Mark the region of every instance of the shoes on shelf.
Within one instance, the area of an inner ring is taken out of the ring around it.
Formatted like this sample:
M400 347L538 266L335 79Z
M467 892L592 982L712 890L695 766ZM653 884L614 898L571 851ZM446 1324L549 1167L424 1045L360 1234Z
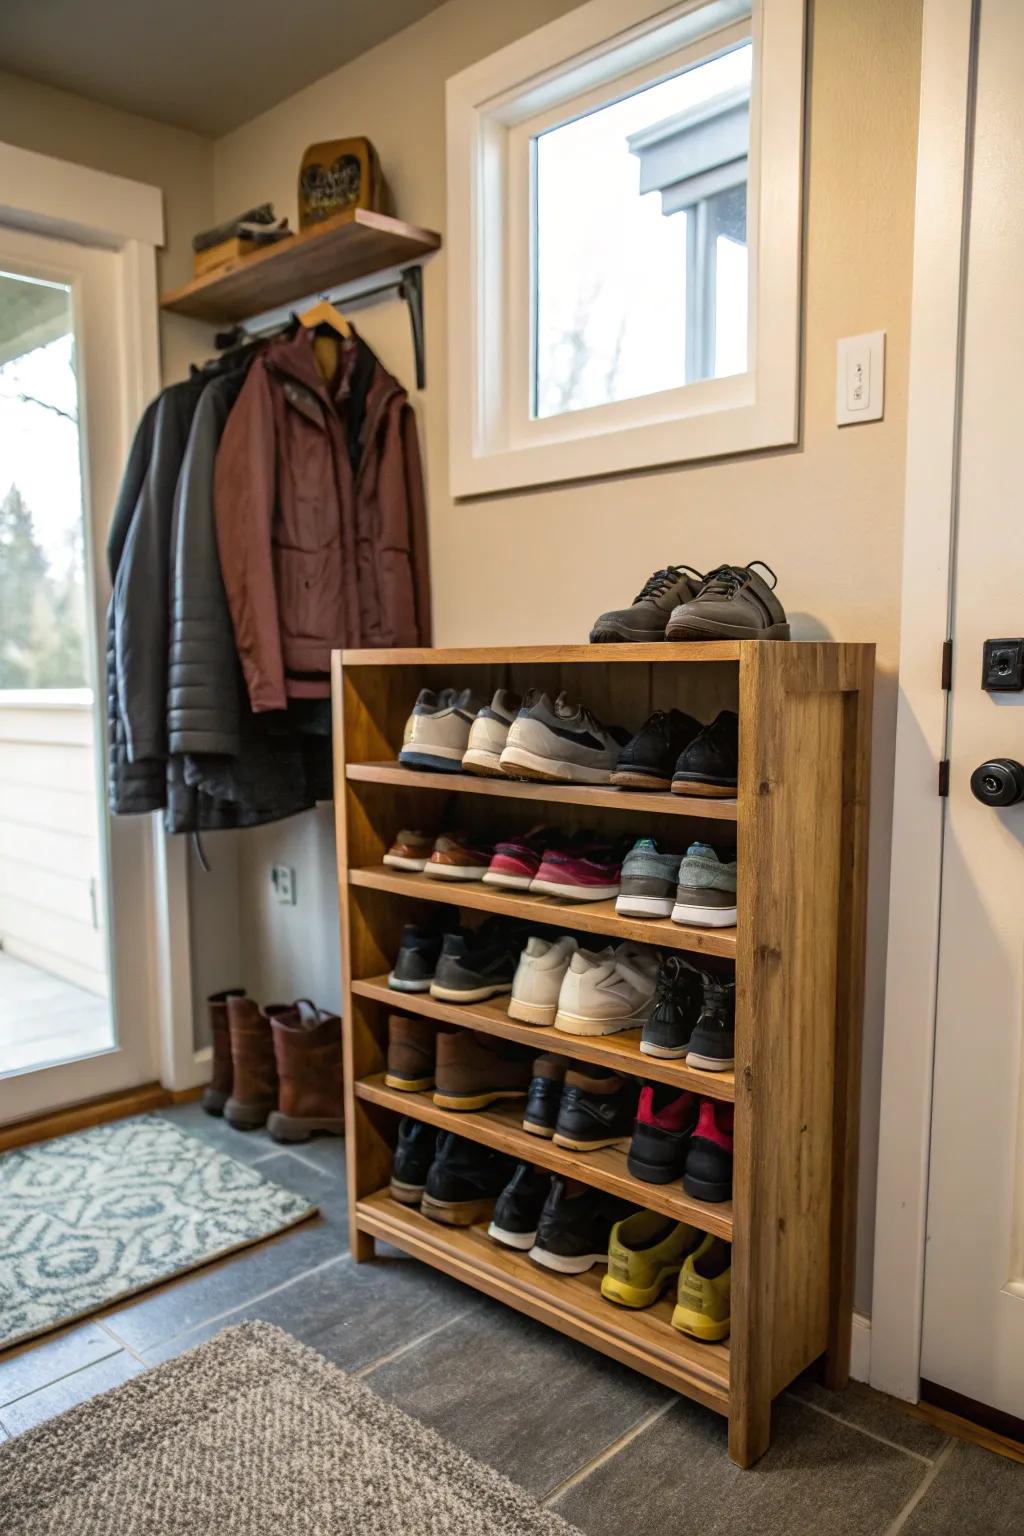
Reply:
M532 1060L526 1048L500 1038L459 1028L439 1035L437 1042L436 1079L433 1100L438 1107L456 1111L482 1110L497 1102L515 1098L525 1098L532 1078Z
M551 1027L554 1023L561 986L572 957L578 950L578 941L568 934L551 940L537 936L530 936L519 957L513 981L508 1013L511 1018L533 1025Z
M672 921L681 924L706 927L728 927L736 925L736 861L723 862L709 844L694 842L689 848L680 865L676 898L671 914Z
M556 1029L575 1035L601 1036L641 1027L646 1021L652 1007L656 988L659 961L656 951L624 942L613 950L595 954L581 950L573 955L561 987L554 1024Z
M397 761L405 766L448 772L461 772L462 759L468 745L470 729L482 705L469 688L459 691L447 687L438 694L430 689L422 689L405 724L402 748Z
M644 1182L656 1184L671 1183L682 1176L699 1112L697 1095L687 1091L681 1093L669 1086L645 1084L641 1090L627 1161L629 1172Z
M223 1117L237 1130L258 1129L265 1125L270 1113L277 1108L279 1085L271 1021L274 1014L288 1011L290 1005L276 1004L263 1009L252 999L245 996L231 995L226 1000L228 1026L232 1063L232 1088L223 1108Z
M498 1198L487 1234L496 1241L508 1247L522 1251L530 1250L536 1242L540 1213L550 1192L551 1175L521 1161Z
M634 917L670 917L674 902L681 859L679 855L659 852L653 839L642 838L637 840L623 861L621 869L619 894L616 900L616 913Z
M602 1067L573 1062L566 1071L552 1143L569 1150L588 1151L625 1144L629 1139L636 1108L636 1083L631 1079L622 1077Z
M684 1190L694 1198L713 1203L728 1201L732 1194L734 1110L732 1105L704 1099L700 1104L699 1117L690 1142L683 1179Z
M223 1115L224 1108L232 1093L233 1077L230 1036L228 1022L228 1003L231 998L242 999L246 996L244 989L232 988L210 995L207 999L208 1016L212 1039L212 1062L211 1081L203 1090L201 1102L202 1108L207 1114L219 1117Z
M651 1307L667 1286L676 1281L687 1253L700 1243L704 1235L693 1227L648 1210L640 1210L613 1226L609 1241L607 1271L601 1282L601 1293L604 1298L618 1305L634 1309Z
M441 834L434 841L430 855L424 866L424 874L432 878L447 880L482 880L490 864L493 851L491 847L458 834Z
M530 885L531 893L548 895L576 901L607 900L619 893L623 851L621 847L590 843L581 840L568 846L548 848L543 855L536 874Z
M686 1056L693 1029L701 1012L704 995L704 975L679 956L671 954L662 959L658 975L653 1006L644 1024L640 1047L641 1054L664 1059L678 1059Z
M458 1004L480 1002L510 991L525 933L524 924L501 917L490 917L475 931L459 930L445 934L429 989L431 996L438 1000Z
M438 1133L434 1127L410 1117L403 1117L399 1122L397 1143L393 1158L390 1186L390 1196L400 1204L419 1206L425 1187L428 1173L435 1156Z
M675 607L692 601L704 578L699 572L685 565L672 565L652 573L628 608L606 612L595 621L590 634L590 643L652 642L664 640L667 623Z
M719 977L705 976L703 980L703 998L701 1011L691 1035L685 1061L689 1067L709 1071L729 1071L735 1066L734 1028L735 1022L735 982L726 983Z
M427 1173L420 1206L422 1214L437 1222L453 1226L470 1226L491 1216L496 1199L511 1178L514 1167L511 1158L451 1132L439 1132L437 1136L436 1152Z
M606 1264L608 1260L608 1244L613 1226L633 1209L628 1204L605 1193L555 1175L538 1221L536 1242L529 1252L529 1257L546 1268L564 1274L583 1274L596 1264Z
M462 758L462 768L469 773L492 777L503 777L499 758L505 745L510 727L523 702L519 695L507 689L497 689L490 704L481 706L469 730L467 746Z
M664 790L670 787L673 770L680 755L703 729L699 721L677 709L655 711L621 751L611 778L611 784L627 789Z
M629 739L628 734L616 726L606 727L586 708L569 700L564 691L552 702L547 693L540 693L520 710L512 724L500 760L501 771L509 777L560 783L608 784L622 749Z
M305 1142L314 1134L344 1135L342 1048L340 1016L318 1007L308 999L302 999L285 1009L269 1011L279 1087L276 1106L267 1117L267 1129L274 1140L287 1143Z
M435 1078L437 1027L428 1020L392 1013L388 1019L388 1043L385 1082L386 1086L402 1091L419 1092L433 1089Z
M527 1097L523 1120L523 1129L532 1134L545 1138L552 1138L556 1127L567 1066L566 1058L550 1053L544 1053L534 1059Z
M740 639L789 639L790 631L785 612L774 591L777 581L775 574L763 561L755 560L744 566L723 565L706 575L695 593L689 598L682 598L669 617L665 632L669 641ZM771 579L771 586L753 567L760 567Z
M672 793L706 797L731 798L736 796L738 775L738 716L734 711L724 710L681 751L672 773L671 787Z
M388 851L383 857L383 863L391 867L408 871L422 871L430 858L434 844L434 838L419 831L404 829L397 833Z
M684 1260L678 1281L677 1302L671 1317L672 1327L704 1342L721 1341L729 1335L730 1325L731 1247L721 1239L708 1235Z
M398 951L387 983L393 990L417 993L429 991L441 949L444 933L458 928L458 915L455 909L444 909L428 923L409 922L403 926Z
M552 828L541 825L532 829L521 837L515 837L497 842L487 871L483 877L485 883L509 889L527 890L536 874L546 847L551 843L553 837Z

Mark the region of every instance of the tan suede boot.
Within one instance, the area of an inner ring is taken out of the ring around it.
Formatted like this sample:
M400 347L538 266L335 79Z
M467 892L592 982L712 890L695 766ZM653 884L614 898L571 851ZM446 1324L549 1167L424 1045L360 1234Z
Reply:
M278 1102L278 1078L273 1046L270 1015L285 1009L289 1005L274 1005L263 1011L251 997L229 997L226 1002L232 1061L233 1079L232 1091L224 1107L223 1116L235 1129L250 1130L262 1127Z
M340 1136L344 1133L343 1086L340 1018L316 1007L311 1001L304 999L275 1014L271 1021L274 1047L280 1084L277 1109L268 1117L268 1130L276 1140L284 1142L306 1141L316 1131Z
M227 1003L230 998L245 998L244 988L233 988L210 995L207 1000L208 1014L212 1039L212 1066L211 1081L203 1091L201 1102L203 1110L213 1116L221 1116L233 1087L233 1071L227 1013Z

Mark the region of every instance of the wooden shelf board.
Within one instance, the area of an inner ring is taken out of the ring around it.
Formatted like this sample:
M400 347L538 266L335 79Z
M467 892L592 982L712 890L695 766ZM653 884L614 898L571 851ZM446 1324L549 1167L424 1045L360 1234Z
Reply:
M550 1139L530 1134L521 1127L525 1096L479 1111L454 1111L437 1107L430 1093L398 1090L387 1086L381 1073L355 1083L356 1096L366 1101L463 1136L504 1153L518 1161L524 1161L581 1182L731 1241L733 1228L732 1202L711 1204L690 1198L678 1182L666 1185L648 1184L628 1172L625 1148L607 1148L591 1152L575 1152L554 1145Z
M535 1264L525 1255L490 1241L483 1227L451 1228L429 1221L417 1210L394 1203L384 1189L356 1202L355 1219L358 1229L380 1239L716 1411L727 1416L730 1402L730 1358L728 1344L702 1344L671 1328L672 1292L649 1309L624 1311L603 1299L600 1293L601 1268L579 1276L558 1275Z
M193 280L161 297L161 309L212 323L235 322L282 306L321 290L338 286L382 270L418 262L441 246L441 235L386 215L363 209L353 209Z
M547 1051L604 1066L612 1070L690 1090L717 1101L732 1102L736 1099L733 1072L708 1072L688 1068L684 1061L652 1057L639 1053L640 1030L636 1029L602 1037L573 1036L552 1027L534 1026L509 1018L505 998L463 1006L437 1001L427 993L404 993L388 987L386 975L351 982L352 992L400 1012L417 1014L440 1023L456 1025L530 1045L539 1053Z
M397 787L504 798L543 804L570 804L654 814L675 814L697 819L737 821L737 799L674 795L670 791L652 792L624 790L613 786L567 785L482 777L466 773L433 772L405 767L393 761L347 763L346 776L349 781L376 783Z
M512 892L485 885L480 881L451 881L398 871L383 865L348 870L350 885L384 891L414 899L438 902L467 909L498 913L545 925L608 935L617 940L625 940L707 955L736 958L736 928L698 928L674 923L669 919L633 919L616 914L614 899L581 903L525 892Z
M738 662L742 646L774 643L750 641L696 641L612 644L540 645L518 647L347 649L341 651L342 667L394 665L403 666L528 665L591 663L600 665L629 663Z

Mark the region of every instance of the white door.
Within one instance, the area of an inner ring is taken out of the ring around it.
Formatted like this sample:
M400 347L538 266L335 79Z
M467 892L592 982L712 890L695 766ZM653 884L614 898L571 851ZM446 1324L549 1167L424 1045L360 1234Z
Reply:
M104 669L107 529L130 436L118 257L112 252L0 228L0 1123L152 1080L155 1062L150 959L152 847L148 817L111 825L106 813L102 747L106 731Z
M1024 1420L1024 936L1024 802L1000 808L979 802L970 788L973 771L991 758L1024 762L1024 692L986 692L981 688L983 645L989 639L1024 637L1024 379L1024 7L1019 0L981 0L975 130L965 302L960 473L952 607L953 665L948 747L949 789L944 843L938 1002L921 1372L925 1380ZM981 790L990 793L1000 777L995 771Z

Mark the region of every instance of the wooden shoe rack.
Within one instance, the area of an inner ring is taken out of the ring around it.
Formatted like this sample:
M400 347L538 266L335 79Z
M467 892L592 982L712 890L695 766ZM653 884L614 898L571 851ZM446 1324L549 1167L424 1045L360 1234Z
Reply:
M344 987L344 1050L351 1249L357 1261L372 1259L378 1238L727 1416L731 1458L748 1467L768 1448L773 1397L819 1357L831 1385L845 1383L849 1360L856 1183L873 646L825 643L705 643L344 652L334 654L336 812ZM448 1229L389 1199L388 1182L398 1119L404 1113L719 1234L733 1243L731 1335L724 1344L702 1345L670 1327L671 1296L645 1311L620 1311L599 1296L600 1271L571 1278L549 1272L475 1229ZM472 914L506 913L558 931L640 941L692 955L704 969L736 972L736 1074L705 1073L639 1054L639 1032L587 1039L511 1021L502 1000L462 1007L389 990L386 980L402 926L441 900ZM573 1154L522 1131L520 1107L461 1114L436 1108L430 1095L394 1091L383 1080L390 1010L478 1030L732 1102L737 1106L733 1202L713 1205L690 1198L679 1183L659 1186L635 1181L620 1150ZM396 765L405 720L421 687L468 686L487 701L496 687L565 689L602 719L636 730L653 709L676 706L706 721L724 706L740 711L740 773L735 801L580 785L552 786L407 769ZM436 830L445 811L452 825L496 839L543 821L563 829L654 836L661 847L682 852L695 836L738 852L738 927L706 929L619 917L612 901L576 903L394 871L381 862L394 833L404 825Z

